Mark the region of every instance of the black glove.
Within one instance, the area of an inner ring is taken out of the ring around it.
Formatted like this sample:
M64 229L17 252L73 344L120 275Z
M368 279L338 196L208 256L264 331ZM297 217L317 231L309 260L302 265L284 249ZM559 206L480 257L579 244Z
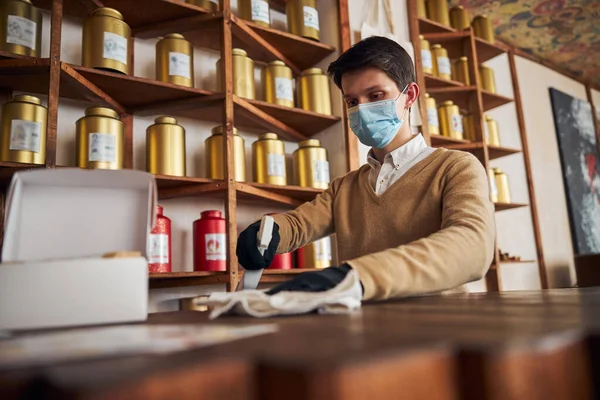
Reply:
M280 241L279 231L279 227L275 222L273 225L272 239L264 253L264 255L261 255L258 249L258 242L257 236L260 229L261 221L257 221L248 227L239 235L237 243L236 253L239 263L247 270L255 270L268 268L272 262L274 256Z
M352 268L348 265L344 264L338 267L331 267L318 271L303 273L292 279L270 289L265 293L272 295L282 291L292 291L315 292L327 291L333 288L343 281L347 274Z

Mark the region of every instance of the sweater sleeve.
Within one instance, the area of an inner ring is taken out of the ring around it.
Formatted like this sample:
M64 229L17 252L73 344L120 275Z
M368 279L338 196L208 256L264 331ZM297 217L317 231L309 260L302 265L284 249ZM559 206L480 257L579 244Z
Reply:
M317 196L313 201L304 203L291 212L274 215L274 220L279 225L280 242L276 253L284 253L293 251L309 243L330 235L334 233L333 206L334 198L343 178L338 178L331 182L330 187Z
M447 170L442 191L442 221L440 230L426 237L407 244L347 261L350 266L357 271L364 288L364 300L378 300L441 292L482 278L491 265L495 242L495 227L493 213L493 205L489 197L489 185L484 168L474 156L466 153L456 160Z

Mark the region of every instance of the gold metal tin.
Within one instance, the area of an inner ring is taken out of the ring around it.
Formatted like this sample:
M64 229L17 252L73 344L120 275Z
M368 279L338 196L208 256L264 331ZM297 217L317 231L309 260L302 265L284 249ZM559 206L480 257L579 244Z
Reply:
M451 80L451 65L448 56L447 50L440 45L436 44L431 46L431 50L433 61L433 75L445 80Z
M281 61L272 61L262 71L262 79L264 90L264 97L267 102L288 107L294 107L293 83L292 74L292 70Z
M299 147L293 154L293 164L294 184L299 186L316 188L321 189L326 189L329 185L330 179L328 157L326 149L321 147L319 139L309 139L300 142Z
M427 93L425 95L426 110L428 125L428 130L429 134L438 135L440 134L438 113L437 109L436 100Z
M286 4L287 25L290 33L310 39L318 41L320 40L319 33L319 17L316 5L316 0L288 0Z
M81 168L94 169L123 169L124 147L124 124L119 119L119 115L112 109L101 107L92 107L85 110L85 116L79 119L76 123L76 165Z
M438 113L440 121L440 125L441 135L456 139L463 139L463 133L462 118L459 111L459 107L451 101L445 101L439 106Z
M241 18L245 20L250 21L258 25L265 27L270 27L270 9L268 0L238 0L238 7Z
M105 69L124 73L128 75L132 73L131 68L131 55L129 51L129 41L131 37L131 32L130 28L123 20L121 13L114 9L105 7L94 10L88 18L84 21L83 28L83 35L82 64L86 67Z
M322 269L330 267L332 262L331 260L332 254L331 237L326 237L311 243L310 243L303 248L304 256L304 264L302 267L305 269L309 269L313 268Z
M205 151L206 169L208 178L221 180L225 179L223 159L223 150L224 142L223 127L220 125L215 127L211 131L212 135L205 140ZM237 129L233 128L233 155L234 177L235 181L242 182L246 180L246 164L244 139L237 134Z
M462 117L463 133L464 140L465 139L471 141L477 141L476 136L474 119L474 115L472 114L467 114Z
M452 74L452 79L456 81L460 82L466 85L470 85L470 79L469 72L468 61L467 57L461 57L453 61Z
M178 125L176 118L165 116L155 118L155 123L147 128L146 133L146 170L151 173L156 174L178 176L186 176L185 130L182 126Z
M259 139L252 144L253 172L254 181L260 183L265 183L277 185L287 185L285 150L283 141L279 140L277 135L273 133L266 133L259 136Z
M327 115L332 115L330 90L328 77L324 74L322 70L318 68L311 68L302 72L300 76L297 80L297 89L298 103L301 109Z
M167 35L156 43L156 56L155 60L156 66L156 79L161 81L188 87L194 87L194 71L193 48L192 44L179 34L173 33Z
M26 95L17 95L10 101L2 105L2 119L0 127L0 160L4 161L37 164L44 164L46 153L47 109L43 106L37 97Z
M187 4L192 4L203 8L212 12L217 12L220 8L220 1L214 0L186 0Z
M247 56L247 52L244 50L235 48L232 50L233 58L233 88L234 94L240 97L248 99L256 99L254 72L254 61ZM224 86L222 68L222 61L220 58L217 62L217 74L218 92L224 92Z
M425 0L416 0L417 6L416 4L417 10L417 17L420 18L427 18L426 8L425 4Z
M425 39L423 35L419 35L421 47L421 51L422 69L424 73L429 74L433 74L433 60L429 41Z
M481 85L483 89L492 93L496 93L496 89L494 73L493 69L489 67L484 65L479 65L479 73L481 80Z
M455 6L450 9L449 14L451 27L459 31L470 28L470 16L468 11L461 6Z
M510 203L511 201L507 175L498 168L494 168L494 176L497 189L498 193L498 197L497 202L502 203Z
M450 25L449 13L447 0L426 0L426 9L428 18L441 24L449 27Z
M41 44L43 17L41 12L37 8L33 6L30 0L2 0L0 3L0 49L9 52L21 55L35 57L41 57Z
M486 140L488 145L496 146L500 146L499 133L498 123L492 118L486 115L484 117L484 121L486 129Z
M483 14L484 15L479 15L472 19L472 25L474 32L475 36L494 44L494 31L490 20L487 15Z
M496 185L495 175L493 169L488 167L487 172L490 190L490 198L492 202L498 202L498 189Z

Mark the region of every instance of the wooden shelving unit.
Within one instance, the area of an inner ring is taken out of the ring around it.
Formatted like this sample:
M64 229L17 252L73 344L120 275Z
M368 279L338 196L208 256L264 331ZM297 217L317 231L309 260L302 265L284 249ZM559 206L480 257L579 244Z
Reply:
M150 275L150 288L161 288L210 284L226 284L229 291L236 289L240 277L235 250L237 231L236 210L239 202L258 202L262 205L296 206L315 197L321 190L289 186L280 186L234 181L233 160L226 157L233 152L233 126L263 132L268 131L278 133L284 140L302 141L340 122L340 117L320 114L296 108L283 107L258 100L243 99L233 94L232 47L242 47L259 64L281 59L291 68L296 76L302 71L313 66L337 50L332 46L242 20L231 13L230 0L222 0L222 9L217 13L177 0L32 0L33 5L51 12L50 52L47 58L24 57L0 51L0 86L7 97L15 90L48 96L47 152L45 165L0 163L0 184L7 185L16 170L31 168L56 168L56 148L59 99L69 99L96 105L108 106L118 112L125 125L125 168L133 168L133 115L146 116L165 114L224 124L226 136L224 181L197 177L156 176L159 200L185 197L216 196L224 201L228 240L227 255L228 264L226 272L179 272ZM132 30L131 49L135 38L155 38L171 33L182 33L194 46L220 51L225 84L223 94L196 88L189 88L150 79L83 67L64 62L61 56L62 26L64 15L84 20L96 7L111 7L119 10ZM265 271L263 282L280 282L306 270ZM336 2L342 20L348 21L348 0L329 0ZM348 36L350 27L340 22L340 38ZM285 0L275 0L270 3L276 9L282 10ZM342 136L348 138L347 131Z
M547 288L547 283L542 251L533 187L530 168L526 134L515 66L513 49L503 43L490 43L475 36L471 28L459 31L427 19L418 17L416 0L407 0L410 25L410 37L414 48L417 76L417 81L423 94L426 92L439 103L449 100L457 104L463 113L471 113L474 117L475 140L471 141L455 139L438 135L429 135L428 131L427 118L423 117L422 132L433 147L442 147L470 152L480 160L484 167L488 169L490 160L521 153L524 158L531 204L509 203L494 203L497 212L529 206L534 228L541 284L542 288ZM458 82L442 80L422 72L421 45L418 35L423 35L432 45L440 44L446 49L451 60L463 56L467 57L471 85L464 85ZM484 112L514 102L517 113L523 150L519 149L488 145L484 139ZM479 64L505 53L509 58L515 99L483 90L479 84ZM496 250L496 256L486 277L488 290L496 291L501 289L497 267L501 264ZM425 110L425 99L423 95L419 100L420 109Z

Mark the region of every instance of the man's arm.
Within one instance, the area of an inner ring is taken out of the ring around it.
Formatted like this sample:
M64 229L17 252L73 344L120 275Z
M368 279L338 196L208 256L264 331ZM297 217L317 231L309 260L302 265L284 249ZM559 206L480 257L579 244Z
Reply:
M441 292L481 278L489 268L493 258L495 235L495 228L493 214L493 205L489 198L489 188L486 173L480 162L474 156L466 155L457 160L448 170L442 196L443 205L441 230L429 236L401 246L357 258L346 262L350 266L357 271L364 288L364 299L382 299Z
M330 187L316 197L313 201L305 203L294 210L287 213L274 215L274 218L279 227L280 240L277 253L283 253L293 251L315 240L317 240L334 233L333 212L333 203L335 196L343 178L343 177L335 180L331 183Z

